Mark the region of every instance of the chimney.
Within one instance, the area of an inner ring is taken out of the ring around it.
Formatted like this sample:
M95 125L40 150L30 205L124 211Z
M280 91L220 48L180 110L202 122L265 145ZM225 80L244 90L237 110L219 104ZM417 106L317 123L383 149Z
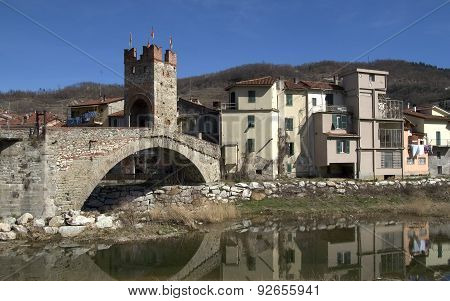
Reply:
M417 107L414 103L413 105L413 111L416 112L417 111Z
M407 102L407 109L410 109L410 102Z
M333 76L333 81L335 85L339 85L339 77L337 74Z

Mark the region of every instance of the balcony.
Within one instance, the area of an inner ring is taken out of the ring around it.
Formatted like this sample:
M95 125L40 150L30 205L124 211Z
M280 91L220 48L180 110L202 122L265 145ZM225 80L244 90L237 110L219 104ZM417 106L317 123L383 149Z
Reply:
M338 105L327 105L326 108L326 112L337 113L346 113L348 111L346 106Z
M450 139L428 139L428 144L433 146L444 147L450 147Z
M222 103L221 105L221 109L224 110L237 110L238 108L237 109L237 104L235 103Z
M402 146L402 130L400 129L379 129L379 133L380 147L383 148L401 148Z
M381 119L397 119L401 120L403 117L403 102L398 100L389 100L384 98L384 94L381 98L379 94L378 111L377 117Z
M93 111L89 112L87 112L78 117L68 118L67 121L67 126L75 126L90 125L95 124L102 123L102 121L101 117L97 112Z

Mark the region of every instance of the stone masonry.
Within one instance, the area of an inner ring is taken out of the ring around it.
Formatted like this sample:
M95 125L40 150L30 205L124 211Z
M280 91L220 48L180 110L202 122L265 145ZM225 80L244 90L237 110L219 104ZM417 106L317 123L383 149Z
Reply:
M85 201L107 172L119 162L130 155L145 149L162 148L174 151L182 155L195 165L206 183L220 180L220 146L180 133L144 128L49 128L44 140L37 140L35 136L29 137L28 130L0 131L0 139L2 146L0 157L2 172L0 176L0 216L13 215L19 215L24 212L29 212L36 216L51 216L58 212L73 209L80 209Z

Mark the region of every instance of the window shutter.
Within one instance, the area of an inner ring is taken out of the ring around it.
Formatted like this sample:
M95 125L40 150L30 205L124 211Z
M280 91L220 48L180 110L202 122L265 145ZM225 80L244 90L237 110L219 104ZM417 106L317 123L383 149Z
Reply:
M348 154L350 153L350 149L349 149L350 147L350 143L349 143L350 141L349 140L345 140L344 143L344 152Z
M346 115L342 115L341 118L341 128L343 129L347 129L347 120L348 116Z
M332 116L332 129L336 129L338 128L337 121L337 116L338 115L334 114Z
M336 153L339 154L340 152L340 140L336 140Z

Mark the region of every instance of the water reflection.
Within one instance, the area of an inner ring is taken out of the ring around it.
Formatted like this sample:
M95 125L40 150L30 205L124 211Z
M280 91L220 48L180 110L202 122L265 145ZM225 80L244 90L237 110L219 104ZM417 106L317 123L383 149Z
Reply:
M421 223L389 224L364 224L336 229L307 231L304 226L274 224L235 230L226 232L212 232L205 234L191 234L183 237L139 243L130 243L107 246L100 245L33 248L20 248L0 255L0 279L5 280L375 280L379 279L420 280L436 280L450 277L450 225L430 225L425 222Z

